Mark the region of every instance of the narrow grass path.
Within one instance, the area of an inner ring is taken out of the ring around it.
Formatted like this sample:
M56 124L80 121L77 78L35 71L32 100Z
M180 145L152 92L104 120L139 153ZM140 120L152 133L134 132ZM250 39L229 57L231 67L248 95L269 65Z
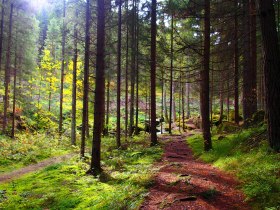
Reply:
M11 172L4 173L0 175L0 183L2 183L7 182L20 177L21 176L25 174L37 171L51 165L62 162L73 157L73 154L75 153L71 153L65 155L53 157L45 160L38 163L27 166Z
M214 209L223 210L250 209L250 207L244 202L245 198L242 192L237 189L238 183L232 176L223 172L212 166L194 158L191 150L186 143L185 136L162 136L159 141L165 142L165 152L161 162L156 166L161 168L155 178L155 184L151 189L149 195L141 207L142 210L170 209L182 210L186 209L191 210L210 210Z

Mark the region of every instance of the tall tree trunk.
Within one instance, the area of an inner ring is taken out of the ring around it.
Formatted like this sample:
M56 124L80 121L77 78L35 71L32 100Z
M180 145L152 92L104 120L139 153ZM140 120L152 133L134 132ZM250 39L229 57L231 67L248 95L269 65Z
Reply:
M128 75L129 53L129 35L128 18L128 0L125 1L126 5L126 12L127 16L126 25L126 61L125 78L125 138L127 141L128 131Z
M167 83L165 81L164 83L163 89L164 93L164 110L165 122L169 122L168 110L167 105L167 89L166 91L167 88L165 84Z
M72 145L76 145L76 106L77 80L77 69L78 51L78 45L77 47L78 41L77 43L78 36L77 23L75 23L74 28L74 47L73 66L73 71L72 90L72 110L71 129L71 141ZM76 8L76 19L78 16L78 11Z
M107 76L106 94L106 112L105 125L103 129L103 134L104 136L108 135L109 129L109 123L110 113L109 115L110 111L110 83L111 79L110 76L110 72L106 72L108 73ZM108 71L110 71L109 68Z
M172 116L173 108L174 108L173 105L173 38L174 30L173 32L174 26L174 16L172 11L171 22L171 46L170 67L170 102L169 119L169 132L171 135L172 131L172 117L174 119Z
M235 122L238 126L239 122L239 53L238 44L239 46L238 39L238 15L237 11L238 7L238 0L235 0L234 5L235 3L235 8L234 27L234 109L235 117L234 115Z
M122 3L120 0L118 3L118 37L117 56L117 127L116 131L117 131L116 135L116 139L117 147L119 148L121 145L121 119L120 121L121 115L121 54L122 36L121 32L122 18Z
M273 5L273 0L267 0L265 1L259 0L260 16L262 33L263 37L263 43L265 54L265 65L264 69L265 81L265 86L266 104L268 119L268 130L270 146L276 151L280 152L280 114L279 110L280 104L280 94L279 96L280 89L280 85L279 81L280 77L280 61L279 57L280 53L279 49L278 38L276 28L275 13Z
M112 38L111 31L112 26L111 19L111 9L112 5L111 4L111 0L105 0L105 18L106 16L105 24L105 28L108 30L105 30L105 55L108 55L106 56L105 57L105 69L107 81L106 90L106 115L104 115L105 119L104 118L105 121L103 131L103 135L108 135L109 129L110 109L110 92L111 76L112 72L110 71L112 70L111 65L111 52L112 54L111 45L111 36Z
M181 85L182 87L181 83L181 79L182 75L180 74L182 74L180 71L179 86L179 97L178 102L179 108L177 109L179 109L178 113L179 117L179 130L181 133Z
M220 72L220 110L219 123L222 123L223 119L224 111L224 105L223 107L224 103L224 80L223 76L224 78L223 72Z
M204 151L208 151L212 148L212 144L210 130L209 109L209 72L210 50L210 0L205 0L205 9L204 30L204 58L203 62L204 66L203 71L201 71L201 110L202 122L202 126L204 141Z
M135 134L138 135L139 135L140 131L139 130L139 95L139 24L139 14L138 10L139 2L138 0L136 3L136 26L135 33L136 51L136 105L135 122Z
M105 57L104 51L105 41L105 11L104 0L97 0L97 44L96 67L96 74L95 85L96 83L95 92L94 117L94 132L92 145L92 154L90 170L91 174L98 174L102 171L100 162L101 160L101 136L102 132L104 115L105 93L104 88L105 90L105 80L104 76L105 66L105 61L104 57Z
M90 21L91 17L90 12L90 0L87 0L86 7L86 19L85 38L85 48L84 67L84 73L83 92L83 106L82 125L81 144L81 155L82 159L84 157L85 149L86 132L88 124L88 101L89 81L89 65L90 37Z
M251 118L253 114L257 111L257 107L256 86L256 25L255 4L255 0L249 0L244 0L244 8L245 14L244 21L244 43L245 41L244 47L245 53L244 58L243 81L243 110L244 120Z
M212 131L213 121L213 107L214 91L214 73L213 64L212 64L211 79L211 88L210 103L210 123L211 121L210 127L211 125L211 129Z
M130 97L130 119L129 130L129 134L130 138L133 134L134 130L134 112L135 106L134 108L135 100L135 54L136 56L135 49L135 30L136 12L136 0L133 0L133 13L131 29L131 39L132 37L131 44L131 68L130 77L131 87L130 92L131 90Z
M64 74L65 68L65 51L66 33L65 19L66 17L66 0L63 0L63 17L62 39L62 53L61 70L61 74L60 99L60 108L59 125L59 132L60 136L62 133L63 115L63 103L64 85L64 80L65 72Z
M227 76L228 74L227 79L227 120L230 121L229 117L230 109L230 89L229 91L230 85L230 81L229 72L227 72Z
M2 54L3 52L2 53L3 49L3 40L4 36L3 38L4 28L4 20L5 4L5 0L2 0L2 7L1 14L0 33L0 73L2 69Z
M150 74L151 78L151 107L150 105L151 113L151 145L156 145L157 143L156 123L156 38L157 32L156 13L157 2L156 0L152 0L151 11L151 70Z
M14 5L15 4L11 3L10 8L10 14L9 27L8 40L6 58L5 77L5 83L4 81L5 89L4 104L4 108L3 127L3 132L6 132L7 120L7 113L9 105L9 92L10 78L11 64L10 66L11 58L11 52L12 38L13 20L13 13Z
M186 83L186 90L187 94L186 92L187 98L186 97L187 100L187 119L191 118L190 117L190 83Z
M176 112L176 99L175 95L176 91L176 87L177 83L173 82L172 95L173 99L172 102L172 120L175 125L177 119Z
M11 136L14 140L15 134L15 122L16 108L16 104L17 82L16 84L17 80L17 61L18 57L17 52L17 43L18 33L16 32L15 49L14 71L14 76L13 80L14 84L12 85L14 85L13 90L13 113L12 117L13 115L12 122L12 129Z
M163 121L164 117L164 71L160 72L162 73L161 82L161 134L163 134L163 123L164 119Z
M181 97L182 103L182 127L184 132L185 130L185 85L183 82L181 85L181 95L182 99ZM184 76L183 77L184 79Z

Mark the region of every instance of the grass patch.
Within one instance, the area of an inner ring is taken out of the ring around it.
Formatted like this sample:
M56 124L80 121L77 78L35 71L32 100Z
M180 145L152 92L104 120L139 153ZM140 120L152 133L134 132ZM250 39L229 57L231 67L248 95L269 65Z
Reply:
M153 184L152 177L156 169L151 168L153 163L161 158L162 150L160 146L153 147L149 147L149 140L143 140L143 137L137 137L132 140L126 150L120 150L114 149L115 140L107 138L102 140L102 166L105 172L98 177L87 175L85 174L89 167L87 163L80 160L78 156L74 157L68 161L50 166L38 172L28 175L9 183L0 185L0 192L4 192L0 200L0 209L69 209L73 208L78 209L136 209L140 206L148 191L148 188Z
M214 135L212 139L214 149L209 152L203 152L203 140L201 135L190 136L187 141L198 158L211 163L215 166L232 173L236 175L242 183L242 188L248 199L255 208L259 209L263 209L267 208L272 209L280 209L280 178L279 180L280 172L280 154L272 151L269 147L265 134L266 126L256 128L252 128L238 132L238 133L226 135L222 140L218 140L219 135Z
M59 136L50 137L43 134L39 133L37 134L19 134L16 139L12 139L6 136L0 136L0 164L1 166L0 173L7 172L23 167L27 165L33 164L50 157L66 154L76 149L70 145L70 140L66 138L59 139Z

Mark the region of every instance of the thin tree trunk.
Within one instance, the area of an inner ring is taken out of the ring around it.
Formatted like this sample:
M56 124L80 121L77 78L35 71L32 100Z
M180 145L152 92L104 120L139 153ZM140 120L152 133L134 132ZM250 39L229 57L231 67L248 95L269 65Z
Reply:
M270 146L276 151L280 152L280 114L279 110L280 104L280 98L279 94L280 90L280 85L279 81L280 77L280 63L279 56L280 52L279 49L278 38L276 28L275 13L273 5L273 0L267 0L265 1L259 0L261 27L263 38L263 43L265 54L265 65L264 70L265 82L265 86L266 104L268 119L268 130Z
M18 35L16 31L15 49L15 53L14 68L14 76L13 81L14 79L13 96L13 113L12 117L13 115L12 122L12 129L11 136L14 140L15 134L15 119L16 109L15 111L16 107L16 93L17 87L16 83L17 79L17 37Z
M75 23L74 28L74 48L73 67L73 71L72 90L72 109L71 134L71 141L72 145L76 145L76 106L77 80L77 67L78 53L77 42L78 36L77 23ZM78 16L78 11L76 8L76 19Z
M136 106L135 121L136 119L135 126L135 135L139 135L139 101L139 22L138 17L139 19L138 13L138 9L136 9L136 34L135 38L136 44ZM138 2L140 1L137 1L136 8L138 8Z
M229 72L226 73L228 74L227 81L227 120L230 121L229 117L230 107L230 92L229 88L230 84L228 83L230 83Z
M208 151L212 148L212 144L210 130L209 109L209 72L210 50L210 0L205 0L205 10L204 31L204 58L203 62L204 66L203 70L201 73L201 110L202 122L202 126L204 141L204 151Z
M181 97L182 103L182 121L183 131L185 131L185 84L182 84L181 87L181 95L182 99ZM184 79L184 76L183 77Z
M187 94L186 92L187 98L187 119L191 118L190 117L190 83L186 83L186 90ZM190 75L190 73L187 74Z
M167 105L167 94L166 85L163 86L164 96L164 110L165 122L169 122L168 112ZM165 82L164 83L165 85Z
M84 73L83 102L83 106L82 125L81 144L81 155L82 159L84 157L85 149L86 132L88 125L88 101L89 81L89 60L90 40L90 21L91 17L90 12L90 0L87 0L86 7L86 20L85 39L85 49L84 68Z
M178 84L173 82L172 97L173 97L172 104L172 120L175 125L177 119L176 112L176 96L175 98L176 90L176 84Z
M182 87L181 82L181 73L180 71L179 85L179 98L178 102L179 106L179 113L178 111L179 117L179 130L181 133L181 85Z
M169 119L169 132L171 135L172 131L172 118L173 102L173 38L174 20L173 13L172 11L171 22L171 50L170 54L171 52L170 61L170 102ZM173 119L174 121L174 118Z
M118 149L121 145L121 119L120 121L121 115L121 52L122 36L121 32L122 18L122 13L121 6L122 4L120 0L118 3L118 37L117 56L117 128L116 139L117 147Z
M101 163L101 136L102 132L104 115L105 93L104 88L105 90L105 80L104 76L105 66L105 53L104 55L105 47L105 11L104 0L97 0L97 44L96 67L96 76L95 85L96 83L95 92L94 117L94 132L92 145L92 154L90 170L91 174L98 174L102 171L100 161Z
M110 82L111 80L110 75L110 71L109 73L108 71L107 78L106 93L106 111L105 126L103 129L103 134L104 136L108 135L109 129L108 131L109 124L109 120L110 116L109 111L110 113ZM107 70L109 71L109 69Z
M1 27L0 31L1 29L0 34L0 73L2 69L2 57L3 51L2 53L3 49L3 42L4 36L3 38L4 28L4 20L5 4L5 0L2 0L2 5L1 18L0 28Z
M151 78L151 105L150 110L151 108L151 145L156 145L157 143L156 123L156 38L157 32L156 13L157 2L156 0L152 0L151 11L151 70L150 74Z
M235 0L235 8L234 27L234 103L235 117L234 115L235 122L238 126L239 122L239 60L238 37L238 15L237 11L238 7L238 0Z
M4 109L3 126L3 130L4 134L6 131L6 127L8 123L7 116L7 112L9 105L9 93L10 77L11 65L10 67L11 57L11 52L12 38L13 20L13 13L14 5L15 4L11 3L10 10L9 30L8 37L8 43L6 57L5 77L5 88L4 105Z
M126 24L126 61L125 78L125 138L127 141L128 131L128 69L129 59L128 61L129 55L129 39L128 16L128 2L130 0L127 0L126 2L125 0L126 6L127 21Z
M211 128L212 130L213 122L213 106L214 90L214 71L213 66L212 64L211 79L211 88L210 103L210 116Z
M219 123L222 123L223 119L224 108L223 104L224 106L224 78L223 78L224 76L222 71L220 74L220 110Z
M62 53L61 70L61 74L60 99L60 108L59 125L59 132L60 136L62 133L63 115L63 103L64 85L64 80L65 72L64 74L65 68L65 51L66 33L65 19L66 17L66 0L63 0L63 18L62 40Z
M163 134L163 123L164 115L163 117L164 113L164 71L160 72L162 73L161 84L161 134Z
M135 100L135 54L136 56L135 49L135 24L136 16L135 12L136 10L136 6L135 4L136 0L133 0L133 13L131 29L131 38L132 36L131 45L131 67L130 78L131 82L130 97L130 117L129 132L129 136L132 137L134 130L134 112L135 106L134 108Z

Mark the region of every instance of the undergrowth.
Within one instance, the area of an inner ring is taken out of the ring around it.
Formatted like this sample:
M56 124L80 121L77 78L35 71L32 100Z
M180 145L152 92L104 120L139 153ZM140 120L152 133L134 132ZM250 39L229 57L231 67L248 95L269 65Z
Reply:
M188 138L187 141L192 148L196 156L205 161L212 163L217 167L235 174L241 182L241 186L249 201L255 209L280 209L280 178L279 180L280 172L280 154L272 151L269 147L266 134L266 126L252 128L237 132L239 133L224 135L222 139L217 134L212 137L214 149L209 152L203 152L203 140L201 135L196 135Z
M87 157L83 162L76 154L72 159L62 163L53 165L46 168L41 171L25 176L12 182L0 185L0 192L2 192L0 199L0 208L9 209L100 209L137 209L147 194L149 188L153 183L152 178L154 169L151 167L155 160L159 160L162 154L162 150L160 146L152 147L149 146L149 140L143 140L143 136L135 138L130 142L126 143L125 149L115 149L115 140L107 138L102 140L102 167L104 171L99 177L95 177L85 174L89 168Z
M33 133L31 134L18 134L16 138L12 139L6 136L0 136L0 163L1 167L0 169L0 173L6 172L20 168L24 166L39 162L40 161L47 158L68 153L71 151L75 150L75 148L70 146L70 140L65 138L61 138L61 140L58 136L54 136L50 137L40 133L35 134Z

